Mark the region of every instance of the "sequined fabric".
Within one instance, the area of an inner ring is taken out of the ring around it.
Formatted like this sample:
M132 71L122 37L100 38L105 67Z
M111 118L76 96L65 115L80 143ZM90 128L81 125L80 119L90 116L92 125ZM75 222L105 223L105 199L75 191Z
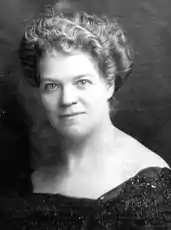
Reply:
M13 196L11 195L1 194L0 199L0 229L7 230L21 229L24 230L57 230L55 229L64 230L96 230L100 229L109 230L161 230L167 230L171 229L171 170L167 168L160 168L154 167L152 168L147 168L141 171L136 175L117 187L97 199L84 199L67 197L62 195L38 194L29 194L22 196L17 195Z

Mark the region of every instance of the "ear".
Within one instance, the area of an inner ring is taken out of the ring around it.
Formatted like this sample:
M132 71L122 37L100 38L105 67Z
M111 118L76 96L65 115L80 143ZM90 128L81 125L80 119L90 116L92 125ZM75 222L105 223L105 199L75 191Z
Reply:
M113 96L115 88L115 84L114 83L112 84L107 84L107 100L108 100Z

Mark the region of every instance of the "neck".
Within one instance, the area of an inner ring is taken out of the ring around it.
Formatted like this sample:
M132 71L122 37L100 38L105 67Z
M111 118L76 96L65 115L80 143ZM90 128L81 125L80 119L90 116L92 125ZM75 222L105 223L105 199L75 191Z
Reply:
M115 129L110 120L104 124L99 125L99 127L94 130L88 135L86 137L74 139L64 140L63 145L64 146L63 150L63 154L66 156L67 162L66 166L68 171L71 171L81 164L85 162L89 161L93 163L101 161L108 154L113 153L114 139L115 132L114 131Z
M70 171L82 162L86 161L86 159L88 159L92 162L96 162L97 160L101 160L106 153L111 153L113 150L113 145L115 132L114 131L115 129L110 119L106 120L108 121L101 122L99 126L92 130L91 133L86 136L82 137L69 137L59 136L58 138L58 142L57 147L51 159L47 164L43 164L40 168L44 167L50 169L50 171L54 169L60 172L61 171ZM59 154L55 153L58 152Z

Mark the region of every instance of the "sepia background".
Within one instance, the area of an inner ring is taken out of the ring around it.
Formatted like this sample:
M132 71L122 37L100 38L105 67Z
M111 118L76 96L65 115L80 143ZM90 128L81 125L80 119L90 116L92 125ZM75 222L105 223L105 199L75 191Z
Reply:
M107 0L78 0L74 2L77 8L90 12L103 13L111 16L115 16L122 25L134 51L134 59L133 72L117 94L117 98L119 102L116 115L113 119L114 124L119 128L134 137L146 146L161 156L171 165L171 143L170 139L171 133L171 22L171 0ZM29 149L28 136L25 120L25 115L15 96L15 72L18 68L16 51L22 34L25 22L34 15L42 11L47 4L52 4L56 1L48 0L0 0L0 98L0 107L5 113L1 112L0 125L0 166L1 175L11 175L11 172L19 172L20 169L26 167L21 160L26 160Z

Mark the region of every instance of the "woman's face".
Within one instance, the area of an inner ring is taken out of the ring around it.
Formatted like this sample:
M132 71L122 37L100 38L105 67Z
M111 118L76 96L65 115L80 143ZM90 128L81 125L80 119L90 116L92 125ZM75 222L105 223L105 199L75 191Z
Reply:
M80 53L73 55L66 55L59 53L54 55L47 53L40 61L39 67L40 77L40 95L49 120L52 126L60 133L66 135L76 135L78 136L87 134L102 124L109 115L108 100L113 95L113 88L108 86L100 76L95 63L89 55L84 53Z

